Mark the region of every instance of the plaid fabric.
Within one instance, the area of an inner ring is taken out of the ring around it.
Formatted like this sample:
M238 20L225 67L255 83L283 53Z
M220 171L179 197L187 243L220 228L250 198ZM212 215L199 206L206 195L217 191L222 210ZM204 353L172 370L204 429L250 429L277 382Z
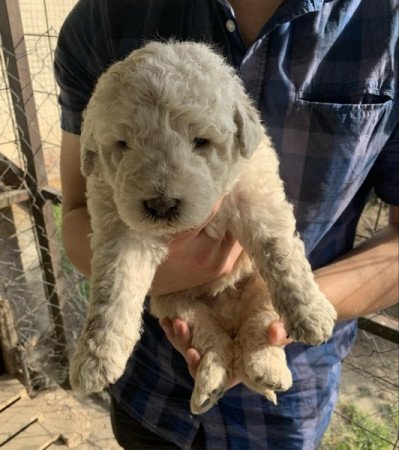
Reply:
M87 102L96 80L106 67L152 38L174 38L213 42L236 68L259 109L280 156L281 172L289 199L294 204L299 230L305 242L309 258L314 268L328 263L352 247L357 221L372 187L388 203L399 204L399 164L398 39L399 21L397 0L285 0L251 47L246 49L240 36L233 12L227 1L205 0L81 0L67 19L61 32L56 53L55 68L61 91L59 99L62 109L62 129L79 135L81 113ZM275 406L240 385L228 391L219 404L200 417L190 415L188 404L193 384L183 359L170 345L155 319L146 312L142 338L129 362L125 374L111 389L111 393L126 411L150 429L184 449L189 449L200 423L205 427L207 449L316 449L328 422L337 396L341 360L347 354L354 339L356 324L352 321L339 324L329 342L317 348L294 343L285 349L294 380L293 388L278 396L279 404Z

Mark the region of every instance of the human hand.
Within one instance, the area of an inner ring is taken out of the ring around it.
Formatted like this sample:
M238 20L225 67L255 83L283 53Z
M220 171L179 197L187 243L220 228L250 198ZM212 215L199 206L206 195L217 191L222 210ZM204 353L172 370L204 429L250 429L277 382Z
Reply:
M170 318L165 318L161 320L161 325L167 337L173 346L185 359L191 376L195 379L197 370L201 360L201 356L197 350L191 346L191 342L192 338L190 330L187 324L184 320L177 318L172 321ZM277 320L271 323L267 331L267 338L270 344L278 346L284 346L292 342L292 341L287 334L283 322ZM226 388L229 389L241 382L239 378L234 378L227 384Z
M208 236L204 229L208 222L215 216L223 201L222 197L215 205L208 219L202 226L197 229L186 232L176 234L170 243L168 256L165 262L161 264L158 268L153 281L150 295L164 295L204 284L230 272L241 252L242 248L240 244L231 233L227 233L223 239L215 240Z

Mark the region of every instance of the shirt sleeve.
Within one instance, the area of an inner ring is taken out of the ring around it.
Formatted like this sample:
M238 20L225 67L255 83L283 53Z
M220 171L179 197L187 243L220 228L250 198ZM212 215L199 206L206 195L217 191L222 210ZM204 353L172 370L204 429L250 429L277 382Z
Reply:
M392 205L399 206L399 123L397 123L395 128L376 161L372 170L372 175L374 183L374 188L377 195L380 198L385 202Z
M106 31L102 14L102 0L80 0L71 11L61 28L55 52L54 69L57 82L60 89L58 100L61 107L61 129L76 134L80 134L81 127L82 113L88 102L95 86L97 79L111 62L111 57L108 45L109 41Z

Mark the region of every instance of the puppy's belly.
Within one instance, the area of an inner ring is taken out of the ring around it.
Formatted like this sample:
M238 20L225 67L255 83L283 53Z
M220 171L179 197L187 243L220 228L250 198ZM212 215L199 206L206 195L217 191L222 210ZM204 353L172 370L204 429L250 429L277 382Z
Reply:
M151 298L150 308L151 314L160 319L167 317L171 319L180 318L186 321L190 326L197 322L202 321L205 319L210 320L228 332L235 327L235 319L239 316L240 302L236 291L234 296L229 297L226 291L215 296L202 296L194 298L190 295L189 291L183 291L175 294L164 296Z
M151 313L155 316L160 319L167 317L171 319L180 318L188 322L189 325L193 325L197 320L202 320L206 317L233 337L237 334L242 324L251 317L261 314L277 316L272 306L268 288L258 272L254 272L239 281L234 287L228 287L216 295L206 294L196 297L192 296L191 290L183 291L174 294L158 297L151 298Z

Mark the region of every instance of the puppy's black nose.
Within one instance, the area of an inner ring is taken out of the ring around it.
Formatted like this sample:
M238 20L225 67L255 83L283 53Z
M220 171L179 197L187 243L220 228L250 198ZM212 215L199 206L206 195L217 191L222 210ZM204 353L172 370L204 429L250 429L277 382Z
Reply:
M181 201L178 199L163 197L158 197L143 201L144 206L146 211L150 214L155 218L171 218L177 215L178 211L178 207Z

